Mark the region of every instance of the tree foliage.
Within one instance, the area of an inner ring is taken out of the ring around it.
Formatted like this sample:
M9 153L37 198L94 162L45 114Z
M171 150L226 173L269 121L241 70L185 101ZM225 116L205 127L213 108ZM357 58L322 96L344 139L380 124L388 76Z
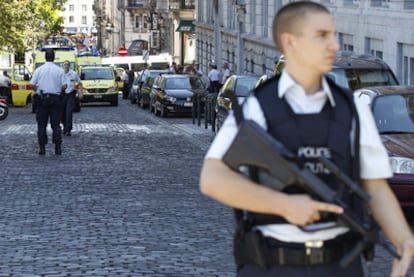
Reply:
M60 13L66 0L0 0L0 10L2 11L0 17L0 49L12 52L23 52L28 48L37 46L39 40L50 35L58 33L60 31L63 19L60 15Z

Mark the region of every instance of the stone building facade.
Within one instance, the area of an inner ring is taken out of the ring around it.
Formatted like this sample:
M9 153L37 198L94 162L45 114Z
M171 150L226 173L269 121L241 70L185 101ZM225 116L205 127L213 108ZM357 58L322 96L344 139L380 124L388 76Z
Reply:
M239 74L245 73L268 74L272 73L275 61L281 55L274 47L271 28L273 18L278 9L293 0L197 0L196 7L197 60L205 73L210 63L216 63L220 68L223 62L228 62L233 72ZM379 57L389 64L395 73L401 84L407 84L414 85L414 27L414 1L410 0L314 0L325 5L332 13L337 26L338 38L342 50L349 50L359 53L371 54Z

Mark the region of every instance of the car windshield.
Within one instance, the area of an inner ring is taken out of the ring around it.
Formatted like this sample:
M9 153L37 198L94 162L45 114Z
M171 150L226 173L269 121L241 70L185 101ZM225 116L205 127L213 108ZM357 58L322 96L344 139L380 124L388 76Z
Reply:
M236 96L241 97L245 97L254 89L259 78L259 76L256 77L240 78L236 81L235 92Z
M331 72L327 73L328 78L329 77L339 85L350 89L354 90L365 87L374 86L383 86L398 85L397 81L393 75L389 70L383 69L362 69L354 68L350 69L338 68L334 68Z
M187 78L167 78L165 88L168 89L203 89L205 88L204 84L199 77L189 77Z
M414 94L406 94L402 95L398 94L391 95L386 95L378 96L373 100L372 104L372 108L377 127L381 134L392 133L414 133Z
M112 69L110 68L86 68L82 70L81 77L82 80L113 80Z

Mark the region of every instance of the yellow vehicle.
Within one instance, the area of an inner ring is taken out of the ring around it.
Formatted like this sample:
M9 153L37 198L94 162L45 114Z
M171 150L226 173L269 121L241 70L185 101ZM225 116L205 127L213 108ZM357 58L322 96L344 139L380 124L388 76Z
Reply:
M30 84L31 73L26 65L22 63L16 63L12 65L11 80L11 92L12 104L15 106L25 106L31 102L31 98L32 88Z
M78 54L76 58L77 58L77 63L78 67L77 70L79 73L79 66L88 65L98 64L102 64L102 58L99 56L87 53L85 54Z
M112 66L104 65L97 65L85 65L79 67L79 73L82 83L83 88L82 93L83 96L81 100L82 103L89 102L110 102L112 106L118 106L118 93L119 95L118 84L120 78L116 76L115 70Z
M77 59L75 53L75 49L72 47L62 47L60 48L53 48L55 53L55 56L54 63L59 66L63 68L63 64L66 59L70 62L70 67L73 71L77 69ZM34 70L41 66L42 65L46 62L45 55L46 50L51 48L45 47L43 48L39 48L34 61Z

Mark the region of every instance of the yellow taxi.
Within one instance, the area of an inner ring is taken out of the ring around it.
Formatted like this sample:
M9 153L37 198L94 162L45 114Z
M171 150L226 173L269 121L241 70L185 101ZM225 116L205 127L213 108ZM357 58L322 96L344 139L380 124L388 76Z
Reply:
M121 80L120 77L116 76L116 72L112 66L94 64L96 65L84 65L79 67L79 73L83 88L81 101L82 103L91 102L109 102L113 106L118 106L118 95L119 93L118 84Z
M23 63L16 63L12 65L11 80L11 92L12 104L15 106L25 106L31 102L31 98L32 88L30 84L31 73L27 66Z

